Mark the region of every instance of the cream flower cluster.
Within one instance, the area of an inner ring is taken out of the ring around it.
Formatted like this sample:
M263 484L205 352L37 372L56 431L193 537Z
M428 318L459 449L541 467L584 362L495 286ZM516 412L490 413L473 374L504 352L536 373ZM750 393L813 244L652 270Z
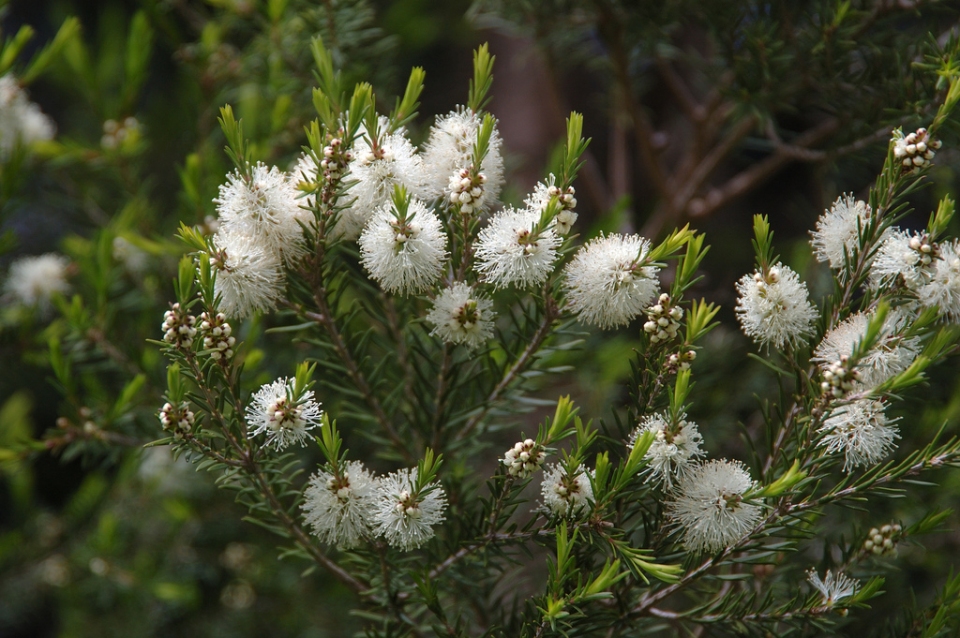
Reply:
M240 319L254 313L272 310L283 294L285 283L283 268L294 264L306 253L302 226L310 221L310 214L300 207L297 180L276 168L259 163L251 167L247 177L238 171L229 174L216 199L219 227L213 239L211 262L216 272L215 292L219 299L219 308L230 317Z
M574 472L569 473L563 464L554 464L544 472L544 478L541 484L541 493L545 512L553 516L576 518L586 514L594 501L594 497L590 473L581 465Z
M274 448L279 451L294 443L302 445L309 439L309 432L320 424L322 413L320 404L316 402L312 391L304 391L299 397L295 396L293 379L282 378L262 386L253 396L246 410L246 418L248 430L251 437L265 436L265 446Z
M5 292L17 302L25 306L37 307L42 311L50 308L54 295L65 294L69 289L67 278L68 259L61 255L49 253L39 256L23 257L11 263L4 286Z
M613 328L627 324L643 313L655 298L659 289L659 282L656 277L659 268L646 264L646 258L650 250L650 242L638 235L600 235L584 245L565 269L565 289L569 308L582 323L595 325L603 329Z
M744 276L738 281L736 286L739 296L735 310L744 332L760 345L771 345L780 349L788 344L795 345L803 344L813 332L817 311L809 300L808 290L796 272L781 263L777 263L764 273L758 271Z
M668 515L682 532L684 546L691 551L715 552L729 547L753 530L761 518L761 506L744 499L744 494L756 485L744 467L739 461L713 460L692 467L677 484L675 499L667 503Z
M435 527L445 519L446 495L438 481L417 488L418 469L402 469L379 478L374 477L359 461L349 461L340 465L336 473L323 468L311 477L306 488L302 508L305 520L315 534L322 542L336 546L340 549L353 549L366 540L382 537L392 546L404 551L418 548L435 536Z
M9 74L0 77L0 161L5 161L18 145L28 145L33 143L52 139L57 131L53 121L41 111L37 105L30 101L14 76Z
M655 437L645 456L652 477L668 489L672 488L677 480L682 480L694 465L697 457L703 456L704 452L700 447L703 439L695 422L686 420L686 415L681 415L676 423L671 423L669 415L660 413L644 417L629 439L628 448L632 449L638 438L648 431L652 431Z
M462 344L469 350L475 350L487 342L493 335L495 313L492 309L493 302L479 295L473 287L458 281L452 287L444 289L434 302L433 307L426 317L427 322L434 326L430 334L438 337L446 343L453 344Z

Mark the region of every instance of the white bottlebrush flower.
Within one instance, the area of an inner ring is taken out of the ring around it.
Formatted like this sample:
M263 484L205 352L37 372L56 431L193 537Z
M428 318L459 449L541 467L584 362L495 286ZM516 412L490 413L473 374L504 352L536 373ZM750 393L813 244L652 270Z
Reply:
M451 177L458 176L462 170L472 165L473 151L481 121L479 116L462 107L439 118L431 130L423 152L424 197L442 197L448 201L451 194ZM495 126L489 142L488 151L479 168L485 179L483 187L483 203L488 206L497 201L503 182L503 161L501 153L502 140Z
M682 530L684 546L689 550L715 552L730 546L755 528L761 516L761 507L757 504L744 501L742 495L756 485L744 467L739 461L713 460L692 467L678 483L676 500L667 503L667 511L674 523Z
M241 319L256 312L267 312L275 308L284 291L285 277L279 256L262 243L262 237L252 232L251 226L235 224L221 227L213 239L215 250L211 257L211 262L216 273L215 292L220 299L219 309L229 317Z
M839 601L854 595L859 588L859 581L848 577L840 571L835 574L828 569L822 581L814 569L810 569L807 573L809 582L822 596L822 605L831 608Z
M387 292L404 294L421 292L432 285L441 275L446 254L447 238L439 218L418 199L410 198L405 215L401 215L394 204L390 203L378 209L367 225L359 239L362 263L370 275Z
M926 307L935 307L939 309L941 316L954 323L960 322L960 243L953 241L939 244L939 256L930 264L931 272L928 280L917 292L921 304Z
M672 488L674 479L681 480L693 464L696 458L704 455L704 451L700 448L702 437L695 422L687 421L683 414L675 426L670 425L668 414L654 414L644 418L630 437L628 448L632 449L637 439L647 431L654 432L655 438L645 456L653 477L662 482L667 489Z
M658 268L651 266L642 266L650 249L650 242L638 235L613 234L595 238L583 246L565 269L565 286L568 305L582 323L592 324L604 329L625 325L644 312L655 298L659 289L659 282L656 277Z
M391 546L407 551L418 547L435 536L433 527L445 519L446 497L445 492L438 482L431 483L418 495L416 489L418 469L401 469L379 480L375 516L376 534L383 536Z
M322 469L312 476L305 491L302 507L305 522L309 525L315 535L324 543L334 545L339 549L349 549L358 546L362 538L371 536L377 502L377 480L359 461L349 461L341 465L339 478Z
M215 200L221 226L242 226L259 237L264 248L282 258L287 265L291 265L305 253L303 225L312 221L312 214L300 207L300 192L297 187L299 177L291 177L276 167L268 167L261 162L251 167L251 178L249 182L237 171L228 174L226 183L220 186L219 195Z
M303 444L309 437L308 431L319 426L322 414L320 404L316 402L312 391L304 391L300 397L294 397L294 383L292 379L280 378L273 382L262 386L253 396L245 414L249 432L251 436L265 435L265 445L280 450L293 443Z
M594 495L588 472L581 464L572 477L568 475L565 467L561 464L554 464L544 472L544 478L541 485L541 493L545 510L550 514L561 517L577 517L587 512L594 501Z
M331 237L352 240L357 238L366 224L380 207L389 206L396 186L402 186L418 197L424 194L422 161L415 148L407 138L403 128L389 134L385 133L389 125L388 118L381 116L378 125L381 132L380 143L374 147L365 128L361 126L352 151L353 159L348 165L349 174L346 181L352 185L342 197L340 202L347 206L340 211L336 223L331 232Z
M929 278L929 266L933 260L933 247L922 234L893 229L880 246L870 267L869 282L874 289L896 284L901 278L907 289L917 291Z
M67 278L68 259L61 255L50 253L42 255L20 258L11 264L4 288L17 302L27 306L35 306L45 310L50 307L52 297L56 294L65 294L69 289Z
M463 344L468 350L473 350L485 344L493 335L493 319L495 315L492 301L479 296L474 288L462 282L457 282L451 287L443 290L436 299L433 307L426 317L427 322L434 326L430 334L438 337L448 344Z
M834 409L818 431L822 436L819 445L827 448L828 453L843 452L845 456L844 471L848 472L859 467L870 467L881 461L896 447L895 440L900 438L895 422L888 420L884 412L883 403L865 398Z
M858 245L859 235L869 222L872 215L871 207L865 202L854 198L852 194L847 194L838 198L833 204L818 220L816 230L812 232L811 244L818 259L822 262L828 262L831 268L838 269L844 265L844 255L851 256Z
M498 288L504 288L513 284L523 287L542 284L553 270L561 240L551 228L543 229L536 236L533 232L540 219L540 212L531 210L507 207L495 215L479 233L476 250L476 270L483 276L484 280L493 284Z
M559 206L559 211L554 219L553 226L558 235L567 235L578 218L578 214L573 211L577 204L575 189L571 186L562 191L556 184L556 176L551 173L545 182L539 182L535 187L534 191L524 202L529 209L541 212L545 211L553 198L557 198Z
M904 338L899 335L906 329L909 319L898 310L890 310L884 322L877 343L858 362L857 371L860 383L866 388L875 387L909 367L919 352L919 340L915 338ZM871 316L863 312L852 315L829 331L814 351L812 361L818 363L824 371L837 362L852 355L855 347L865 336Z
M745 334L761 345L772 345L779 349L788 344L803 344L813 332L817 311L809 300L806 284L801 282L797 273L780 262L771 267L766 275L759 272L745 275L737 282L738 299L736 313Z
M53 139L55 132L55 126L52 120L41 111L38 106L28 99L26 93L10 73L0 78L0 160L5 160L17 145L27 145L35 142Z

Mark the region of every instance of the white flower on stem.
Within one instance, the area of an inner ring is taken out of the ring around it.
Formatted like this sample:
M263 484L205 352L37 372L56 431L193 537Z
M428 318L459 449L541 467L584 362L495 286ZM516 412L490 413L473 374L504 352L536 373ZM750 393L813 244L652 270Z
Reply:
M377 480L359 461L348 461L340 466L339 477L322 469L311 477L304 494L304 502L301 507L304 513L304 519L321 542L334 545L339 549L349 549L358 546L363 538L372 534L377 503Z
M817 311L808 298L807 286L792 269L779 262L764 274L758 271L743 276L736 285L739 296L736 309L737 317L745 334L761 345L772 345L779 349L788 344L796 345L804 343L813 332Z
M581 464L572 476L568 474L563 464L554 464L544 472L544 478L541 484L541 493L545 510L550 514L561 517L578 517L587 512L594 501L594 495L588 472Z
M258 237L265 250L282 259L287 265L291 265L305 253L303 226L312 220L311 214L300 207L298 177L291 177L276 167L268 167L261 162L251 167L251 177L249 182L237 171L230 173L225 184L220 185L219 196L214 200L222 226L241 226Z
M367 225L359 239L362 263L372 279L376 280L386 292L404 294L421 292L435 283L441 275L446 254L447 238L439 218L418 199L412 198L408 202L405 212L398 210L396 204L390 203L378 209Z
M908 327L909 319L901 312L894 309L889 312L881 329L877 342L858 362L856 370L862 387L873 388L908 368L919 352L919 339L901 337L902 332ZM855 347L865 336L871 317L863 312L852 315L829 331L814 351L811 361L818 363L822 369L826 370L835 363L853 355Z
M425 197L441 197L449 201L452 191L451 187L459 184L461 170L472 167L474 146L481 123L481 117L465 108L461 107L447 115L439 117L431 130L422 155ZM488 151L479 168L484 178L482 207L497 201L503 182L503 161L501 153L502 140L495 126L489 141ZM452 177L457 177L459 181L453 182Z
M219 309L229 317L241 319L256 312L267 312L274 309L283 295L285 283L285 277L279 256L247 225L234 224L220 228L213 239L215 250L211 256L211 264L216 272L215 293L220 299Z
M829 569L822 580L814 569L807 571L808 581L822 596L822 605L831 608L839 601L854 595L859 588L859 581L848 577L839 571L835 574Z
M480 297L474 288L463 282L457 282L451 287L443 290L434 302L434 306L425 318L433 327L430 334L438 337L448 344L463 344L468 350L473 350L485 344L493 335L493 320L495 313L492 309L493 304L491 300Z
M479 233L475 253L477 260L475 267L485 280L498 288L504 288L513 284L523 287L542 284L553 270L561 240L551 228L536 230L540 217L539 211L507 207L495 215Z
M761 517L761 506L745 501L742 496L756 484L739 461L713 460L692 467L678 483L676 499L667 504L668 515L682 531L684 547L692 551L715 552L730 546L754 529Z
M49 253L39 256L23 257L13 262L10 266L7 279L4 285L5 291L21 304L38 307L43 310L49 309L54 294L65 294L69 289L67 278L68 259L61 255Z
M562 236L568 234L579 215L573 211L577 204L575 189L571 186L563 190L556 186L556 176L551 173L545 182L541 182L536 185L534 191L524 202L529 209L544 212L555 197L559 205L559 211L553 221L553 227L557 234Z
M844 265L844 255L851 256L857 247L861 232L871 220L872 212L868 204L861 200L856 200L851 193L838 198L829 209L818 220L816 230L812 232L811 244L819 261L828 262L831 268L838 269Z
M930 268L935 256L935 247L923 234L894 229L880 246L870 267L869 284L876 289L896 284L902 278L903 284L910 290L916 291L930 278Z
M682 480L697 457L703 456L704 452L700 447L702 437L695 422L687 421L683 414L675 425L670 423L669 415L664 414L654 414L644 418L631 436L628 445L629 450L633 448L638 438L646 432L651 431L655 434L655 438L645 456L652 475L657 480L661 481L667 489L672 488L675 479Z
M446 495L439 482L430 483L418 494L416 490L418 470L414 469L402 469L380 479L377 488L378 494L375 512L376 534L384 536L391 546L407 551L418 547L435 536L433 527L445 519Z
M655 298L659 289L659 282L656 277L658 267L643 265L650 250L650 242L641 236L613 234L596 238L583 245L565 269L565 287L568 305L581 323L592 324L604 329L625 325L644 312Z
M331 237L352 240L357 238L366 224L380 207L389 206L396 186L402 186L415 195L424 195L422 161L415 148L407 138L403 127L388 135L389 120L380 115L378 127L382 135L377 145L373 144L365 127L360 128L352 150L353 160L348 164L349 176L345 179L352 185L340 199L347 206L339 212L336 223L331 232Z
M955 240L951 242L944 242L939 245L939 256L932 261L929 279L917 292L921 304L926 307L935 307L939 309L941 316L954 323L960 322L960 243Z
M887 457L896 446L895 441L900 438L895 422L887 419L882 402L867 399L862 399L849 404L840 406L833 410L818 431L822 436L819 445L827 448L828 453L843 452L845 456L844 471L848 472L859 467L871 467Z
M245 414L249 432L251 436L265 435L265 446L273 446L278 452L292 443L304 444L309 438L308 431L318 426L322 416L320 404L316 402L312 391L304 391L298 398L294 393L294 380L285 378L280 378L273 382L262 386L253 396Z
M0 160L5 160L17 145L28 145L35 142L53 139L56 128L52 120L42 112L38 106L29 100L25 92L11 73L0 77Z

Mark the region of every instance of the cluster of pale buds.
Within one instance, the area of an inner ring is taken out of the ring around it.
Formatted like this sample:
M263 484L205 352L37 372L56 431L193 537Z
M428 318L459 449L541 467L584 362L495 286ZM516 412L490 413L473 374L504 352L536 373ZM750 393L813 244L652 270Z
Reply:
M908 134L904 137L895 137L894 154L897 159L901 160L903 167L911 169L915 167L923 168L930 165L935 153L941 146L941 142L930 138L925 128L919 128L916 132Z
M518 442L504 454L504 458L500 461L506 466L508 475L520 478L527 478L540 468L546 456L545 450L532 439L528 439Z
M181 403L178 408L168 402L163 405L159 414L159 419L164 429L173 431L176 438L180 438L191 431L195 421L195 416L186 403Z
M887 524L879 528L872 528L869 532L866 539L863 544L863 549L875 555L892 554L896 552L896 543L900 536L902 529L899 524Z
M342 176L347 165L353 159L353 155L351 151L343 149L343 140L335 136L323 150L323 157L320 162L319 165L323 172L324 181L333 181L338 179Z
M569 233L573 225L578 220L578 214L573 211L577 204L574 187L570 186L563 190L554 185L548 188L547 193L551 199L556 197L562 209L557 214L554 221L554 229L557 234L561 235L565 235Z
M418 238L421 231L420 225L414 220L407 220L402 222L398 221L391 222L391 226L395 229L396 233L395 240L395 249L399 251L404 243L409 240Z
M477 172L474 176L471 166L461 170L450 177L448 188L450 192L449 198L452 205L459 205L460 212L464 214L470 214L482 207L485 193L483 188L488 178L482 173Z
M643 326L645 332L649 335L651 343L656 343L676 338L680 325L679 321L684 317L682 308L672 305L671 297L666 292L660 295L657 305L649 307L646 312L648 321Z
M200 329L203 340L203 349L210 351L210 355L214 360L229 359L233 357L234 353L233 347L237 341L231 336L232 330L223 313L218 313L212 317L209 313L205 312L200 315Z
M134 117L127 117L121 122L111 119L106 120L103 125L103 130L104 134L101 138L101 145L104 149L111 150L118 148L129 138L139 134L139 130L140 126L138 120Z
M384 146L378 146L375 148L371 148L362 153L358 160L359 164L366 166L378 160L392 161L394 158L393 153Z
M849 356L843 354L839 360L830 364L823 373L824 380L821 384L822 391L831 393L836 398L840 398L852 390L860 377L859 373L851 363Z
M927 266L931 264L934 258L939 256L939 247L934 243L932 243L927 233L923 233L920 237L915 236L910 239L909 245L912 250L919 254L920 261L923 266Z
M164 332L163 340L167 343L175 346L179 348L189 349L192 345L197 331L195 327L196 319L193 315L183 312L179 303L175 303L170 307L172 308L164 313L164 320L160 329Z
M688 370L692 361L696 359L696 353L693 349L683 352L670 354L667 358L665 365L668 372L676 372L680 370Z
M348 479L345 474L342 478L337 478L331 475L326 484L327 489L337 497L341 503L345 503L349 500L350 494L350 487Z
M776 267L772 267L767 270L766 275L756 271L753 276L754 280L756 283L758 291L765 294L767 286L771 284L777 284L780 280L780 270Z
M408 490L402 490L399 495L398 501L395 507L398 514L404 517L415 519L421 518L422 513L416 501Z

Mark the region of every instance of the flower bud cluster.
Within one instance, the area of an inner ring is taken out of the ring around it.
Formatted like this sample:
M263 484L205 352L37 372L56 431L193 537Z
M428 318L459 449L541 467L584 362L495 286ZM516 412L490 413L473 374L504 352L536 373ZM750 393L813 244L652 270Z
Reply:
M161 409L159 415L159 419L164 429L173 431L176 438L180 438L185 434L190 433L195 422L195 415L184 401L177 408L167 401Z
M929 266L935 258L940 257L940 251L938 246L933 242L928 234L925 232L920 235L911 237L909 241L909 246L911 250L919 255L919 261L922 266ZM914 258L913 255L905 255L905 257Z
M448 188L450 192L449 198L452 205L459 205L461 214L470 214L483 207L485 195L484 185L488 178L482 173L478 172L474 174L471 166L462 169L450 177Z
M757 288L761 293L765 293L769 285L780 283L780 269L774 265L768 269L765 275L760 272L755 272L753 276Z
M330 204L336 194L336 186L343 177L348 165L353 159L353 154L349 149L345 149L341 138L335 136L323 150L323 156L319 163L324 185L322 196L324 203Z
M894 157L901 161L904 168L911 169L915 167L924 168L930 165L935 153L941 146L941 141L930 138L925 128L920 128L915 132L900 138L899 132L895 134Z
M402 518L419 519L423 516L419 507L419 503L407 489L400 492L395 508L397 515Z
M569 233L573 225L578 220L578 214L573 211L577 204L574 187L570 186L563 190L553 184L547 189L547 194L551 201L555 196L560 203L561 209L556 216L554 222L554 229L557 234L561 235L565 235Z
M692 361L696 359L696 353L693 349L683 352L670 354L667 358L665 365L668 372L676 372L680 370L688 370Z
M416 239L420 236L421 228L416 220L411 219L407 220L395 220L390 222L390 224L396 232L394 249L399 252L402 248L403 244L412 239Z
M103 125L103 135L101 138L101 146L107 150L113 150L119 148L123 143L129 139L135 139L139 136L140 130L140 125L138 121L135 117L127 117L121 122L111 119L106 120Z
M648 308L646 312L648 321L644 324L644 331L649 335L651 343L656 343L676 338L684 311L678 306L672 305L670 294L664 293L660 296L657 304Z
M164 313L164 320L160 329L164 332L163 340L167 343L179 348L187 349L191 348L197 329L195 328L196 318L192 315L183 311L179 303L175 303L170 307L172 308Z
M843 354L839 360L829 365L823 373L824 380L821 384L822 391L831 393L835 398L840 398L854 389L855 384L860 380L860 374L852 363L849 356Z
M896 551L896 544L903 530L899 524L887 524L879 528L872 528L863 544L863 550L878 556L886 554L894 554Z
M233 357L234 353L233 347L237 340L231 335L232 329L230 325L226 320L226 316L221 312L211 317L210 313L205 312L200 315L200 331L203 338L203 349L213 351L209 354L214 360L229 359Z
M528 438L522 442L518 442L504 454L504 458L500 461L506 466L508 475L520 478L527 478L540 468L546 457L544 449L533 440Z

